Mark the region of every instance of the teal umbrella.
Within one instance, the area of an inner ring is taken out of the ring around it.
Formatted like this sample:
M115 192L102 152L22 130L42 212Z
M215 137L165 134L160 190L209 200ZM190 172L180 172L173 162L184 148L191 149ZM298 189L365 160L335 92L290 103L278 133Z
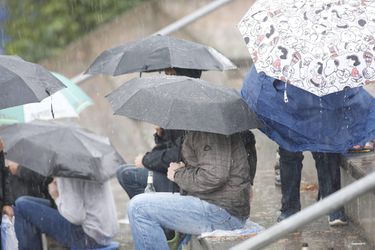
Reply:
M47 120L57 118L77 117L82 110L93 104L92 99L88 96L75 84L67 78L57 73L51 73L68 87L55 93L50 97L45 99L39 103L32 103L0 110L0 125L27 122L38 119L41 120Z

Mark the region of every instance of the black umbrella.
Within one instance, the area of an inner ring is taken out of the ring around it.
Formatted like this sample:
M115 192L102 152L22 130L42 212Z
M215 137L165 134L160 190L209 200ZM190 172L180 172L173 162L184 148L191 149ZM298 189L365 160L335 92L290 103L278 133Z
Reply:
M121 115L155 124L167 129L173 129L201 131L223 134L227 135L244 130L258 127L258 122L254 113L249 109L247 104L242 99L237 91L227 87L215 85L199 79L179 76L161 76L153 77L135 78L127 82L111 93L107 97L111 104L115 114Z
M124 163L124 161L112 146L108 138L97 135L74 124L66 124L50 121L35 121L31 123L18 124L2 127L0 127L0 137L5 141L7 154L7 159L15 161L45 176L55 176L79 178L103 182L114 176L118 166Z
M62 82L55 77L46 69L40 65L25 61L19 57L15 56L0 55L0 109L3 109L28 103L39 102L53 93L65 87L66 87Z
M206 70L224 70L235 69L236 67L230 60L213 48L200 44L167 36L159 35L155 35L131 42L125 44L121 46L109 49L101 53L90 66L85 73L90 74L109 74L114 76L128 73L137 72L157 71L173 67L189 69Z

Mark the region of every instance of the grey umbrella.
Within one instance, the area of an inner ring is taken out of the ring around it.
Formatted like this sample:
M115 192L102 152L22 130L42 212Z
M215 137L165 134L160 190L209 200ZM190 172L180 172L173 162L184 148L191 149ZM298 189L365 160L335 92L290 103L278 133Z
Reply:
M127 73L138 72L156 71L172 67L203 70L224 70L235 69L236 67L230 60L216 50L211 47L189 41L161 35L154 35L142 39L127 43L121 46L109 49L101 53L90 66L85 73L90 74L109 74L114 76Z
M0 109L3 109L28 103L39 102L53 93L65 87L67 87L55 77L46 69L40 65L25 61L19 57L15 56L0 55Z
M0 137L4 140L6 145L7 159L15 161L45 176L55 176L79 178L103 182L114 176L118 166L124 163L124 161L112 146L107 138L95 134L74 124L66 124L50 121L33 121L35 122L0 127Z
M135 78L127 82L111 93L107 97L111 104L115 114L121 115L155 124L167 129L175 129L201 131L223 134L227 135L249 129L258 127L258 122L254 113L249 109L247 104L242 99L237 91L227 87L215 85L199 79L179 76L160 76L158 77L151 77Z

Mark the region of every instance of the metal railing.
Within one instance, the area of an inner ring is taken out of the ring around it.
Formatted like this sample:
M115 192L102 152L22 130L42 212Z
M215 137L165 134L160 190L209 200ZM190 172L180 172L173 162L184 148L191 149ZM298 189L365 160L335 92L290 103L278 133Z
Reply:
M184 17L154 33L154 35L156 34L167 35L174 32L208 14L212 12L222 6L232 1L233 0L213 0L212 2L202 7L190 14ZM72 82L78 85L94 76L90 75L87 75L83 72L78 75L72 78L71 79Z
M352 200L374 189L375 187L375 172L374 172L356 181L318 202L304 209L298 213L270 227L256 236L238 244L231 248L231 250L240 250L249 249L253 250L260 249L276 241L289 233L298 229L328 213L336 210Z

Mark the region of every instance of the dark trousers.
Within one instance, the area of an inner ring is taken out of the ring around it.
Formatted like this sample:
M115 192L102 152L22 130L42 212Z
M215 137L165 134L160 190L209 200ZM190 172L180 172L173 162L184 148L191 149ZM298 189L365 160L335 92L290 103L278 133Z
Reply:
M291 152L279 147L280 163L280 176L281 180L282 202L281 212L290 215L296 213L301 209L300 198L300 187L303 156L303 152ZM335 192L340 189L340 175L339 154L335 153L324 153L312 152L312 153L317 171L319 186L320 197L323 198Z
M141 168L129 165L124 165L119 167L117 171L117 178L120 184L124 189L127 193L130 199L136 195L143 193L145 188L147 184L148 170L145 168ZM153 173L153 182L156 192L169 192L178 191L178 186L173 182L168 179L166 174L155 171Z

